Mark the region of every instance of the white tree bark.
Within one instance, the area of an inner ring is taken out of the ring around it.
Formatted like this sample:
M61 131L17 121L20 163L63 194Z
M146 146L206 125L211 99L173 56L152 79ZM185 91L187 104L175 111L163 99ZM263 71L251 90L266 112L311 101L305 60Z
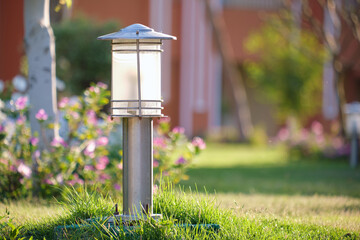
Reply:
M57 122L56 115L57 111L56 102L55 52L55 46L53 32L50 25L49 14L49 0L24 0L24 9L25 45L28 62L29 91L30 107L30 121L32 133L38 132L40 138L39 147L44 148L57 134L57 128L43 132L42 132L39 124L35 116L39 109L44 109L49 117L48 119L55 123Z

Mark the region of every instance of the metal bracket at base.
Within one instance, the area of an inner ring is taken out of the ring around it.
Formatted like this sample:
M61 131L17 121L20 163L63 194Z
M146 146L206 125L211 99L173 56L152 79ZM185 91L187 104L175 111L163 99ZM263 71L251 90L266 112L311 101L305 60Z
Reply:
M137 215L114 215L114 216L109 218L107 222L115 225L119 225L119 223L122 223L124 225L131 225L135 224L140 221L145 221L149 219L149 218L154 220L156 221L160 221L158 220L162 219L162 214L154 214L148 215L141 214Z

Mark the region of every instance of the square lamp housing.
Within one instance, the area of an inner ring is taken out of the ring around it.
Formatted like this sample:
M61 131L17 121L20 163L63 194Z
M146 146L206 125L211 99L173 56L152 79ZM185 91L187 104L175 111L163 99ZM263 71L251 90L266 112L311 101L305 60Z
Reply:
M162 101L161 94L161 47L163 39L176 39L176 37L154 31L154 30L141 24L133 24L115 33L108 34L97 38L103 40L112 40L112 72L111 95L111 117L162 117L161 109L163 109L161 105Z

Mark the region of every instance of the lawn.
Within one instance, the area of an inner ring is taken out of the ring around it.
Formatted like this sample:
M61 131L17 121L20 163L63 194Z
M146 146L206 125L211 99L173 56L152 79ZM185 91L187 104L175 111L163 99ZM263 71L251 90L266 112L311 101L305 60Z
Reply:
M208 144L207 150L203 153L189 173L190 179L181 183L185 189L195 188L200 192L207 191L208 195L214 197L220 206L227 209L232 208L237 215L253 218L286 219L294 222L315 224L340 228L360 232L360 169L351 169L347 161L328 159L304 159L292 160L283 148L256 147L234 144Z
M358 239L360 230L360 169L351 169L345 161L338 161L326 159L308 160L310 159L290 160L283 148L254 147L235 144L214 144L209 144L207 149L189 172L190 179L180 183L187 194L176 195L176 193L155 197L156 208L172 223L174 218L184 222L209 222L221 224L224 229L216 238L223 239L282 239L286 238L295 239L333 239L346 238L348 233L351 239ZM77 219L62 208L64 207L45 201L23 201L0 203L0 216L4 213L6 207L17 225L25 224L26 228L50 232L59 222ZM160 234L164 239L171 238L178 239L180 230L172 230L166 229ZM184 232L185 239L193 239L194 235ZM156 231L165 227L166 223L155 227ZM80 213L86 217L90 214Z

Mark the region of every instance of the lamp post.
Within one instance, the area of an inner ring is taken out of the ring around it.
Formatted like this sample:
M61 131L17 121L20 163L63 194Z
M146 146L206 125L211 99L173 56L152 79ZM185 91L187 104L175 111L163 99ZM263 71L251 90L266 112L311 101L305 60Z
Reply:
M162 111L161 86L161 45L163 40L176 40L176 37L157 32L150 28L141 24L133 24L117 32L98 37L101 40L111 40L112 44L112 71L111 94L111 117L118 117L122 118L123 130L123 210L122 221L137 220L139 216L148 215L156 217L153 213L153 117L163 117Z

